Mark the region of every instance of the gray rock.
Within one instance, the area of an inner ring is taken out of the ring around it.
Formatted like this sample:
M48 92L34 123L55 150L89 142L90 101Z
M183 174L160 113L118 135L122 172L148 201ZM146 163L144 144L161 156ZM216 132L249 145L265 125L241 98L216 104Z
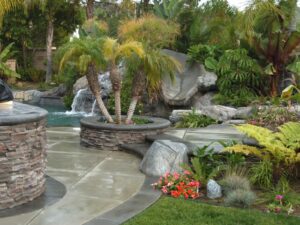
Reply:
M76 94L79 90L88 88L88 84L87 80L85 76L84 76L80 78L75 82L75 84L73 86L73 94L76 95Z
M211 199L214 199L222 197L222 193L221 186L215 181L211 179L210 179L207 184L207 197Z
M235 118L242 119L246 119L250 117L253 113L253 107L249 106L247 107L241 107L237 108L237 112L236 113Z
M162 176L169 171L171 173L176 172L182 172L181 164L188 163L188 149L186 145L182 143L174 142L167 140L158 140L160 141L155 141L147 152L142 161L140 166L140 170L145 174L151 176Z
M246 145L257 147L259 148L263 146L259 145L258 141L256 139L245 136L242 140L242 143Z
M52 96L52 97L54 96L61 97L65 95L67 91L67 87L63 84L58 85L60 86L51 89L51 90L43 92L43 96Z
M187 62L188 56L185 54L169 50L163 50L163 52L170 56L174 57L177 60L182 64L183 70L181 73L175 73L175 83L171 81L171 80L168 76L164 76L162 83L162 93L164 101L168 104L174 106L185 106L189 105L191 99L198 91L198 78L201 74L202 68L200 64L189 65Z
M217 76L216 74L212 72L206 71L203 65L201 65L201 76L198 77L198 87L199 91L203 92L212 90L216 89Z
M203 114L212 118L219 121L226 121L236 117L237 109L230 107L219 105L213 105L211 106L203 107L201 110Z
M205 94L204 95L200 93L196 94L193 98L192 102L192 106L193 108L201 110L204 107L213 105L213 98L215 94L215 92L209 92Z

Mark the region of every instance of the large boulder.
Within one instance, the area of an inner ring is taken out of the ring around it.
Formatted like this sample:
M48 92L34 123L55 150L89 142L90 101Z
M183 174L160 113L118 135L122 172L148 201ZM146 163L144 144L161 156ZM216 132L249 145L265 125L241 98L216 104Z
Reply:
M199 93L194 96L192 102L192 107L196 109L200 110L204 107L213 105L213 101L214 95L217 93L213 92L208 92L205 94Z
M175 82L173 82L168 76L164 76L162 83L162 93L164 102L172 106L187 106L191 103L191 98L199 91L206 91L211 89L215 87L215 83L217 78L215 74L206 71L203 66L197 63L191 64L188 63L188 55L169 50L163 50L163 52L170 56L171 56L181 63L183 68L182 72L175 74Z
M203 107L201 110L203 114L212 118L218 121L226 121L236 117L237 109L235 108L219 105L213 105L211 106Z
M158 140L160 141L155 141L147 152L142 161L140 166L140 170L145 174L151 176L162 176L169 171L171 173L176 172L182 172L181 164L188 163L188 149L186 145L182 143L174 142L167 140Z

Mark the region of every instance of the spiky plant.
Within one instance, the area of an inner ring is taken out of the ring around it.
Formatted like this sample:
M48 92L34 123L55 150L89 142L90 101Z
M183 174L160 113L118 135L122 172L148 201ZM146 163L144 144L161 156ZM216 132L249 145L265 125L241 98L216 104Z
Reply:
M103 53L109 65L110 77L112 84L112 88L114 93L115 101L115 111L116 121L118 124L121 123L121 102L120 98L122 85L122 78L120 73L118 69L118 65L121 61L131 57L134 55L138 56L140 58L144 58L144 50L141 43L135 41L131 41L121 44L115 39L109 38L105 38L103 46Z
M114 122L112 118L102 100L101 93L101 89L98 80L98 72L100 68L104 66L106 62L101 50L104 41L101 39L82 38L84 39L75 39L71 42L67 44L63 47L63 52L64 50L63 56L60 62L60 71L65 67L67 63L71 62L75 62L79 70L82 74L86 74L87 79L89 86L95 97L98 105L102 113L105 117L108 122L112 123Z
M165 19L169 19L175 21L177 20L179 16L183 9L185 2L184 0L154 0L154 8L153 6L154 14L157 16Z

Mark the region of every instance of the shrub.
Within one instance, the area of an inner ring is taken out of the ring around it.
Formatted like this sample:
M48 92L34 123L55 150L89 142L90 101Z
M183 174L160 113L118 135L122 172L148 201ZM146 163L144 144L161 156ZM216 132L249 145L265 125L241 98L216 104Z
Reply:
M249 190L246 190L238 189L229 193L226 197L224 201L226 206L234 206L244 208L250 207L255 201L256 200L256 196L255 193Z
M72 103L73 103L74 95L72 94L71 94L64 96L63 99L64 104L67 109L71 109Z
M176 128L194 128L205 127L212 124L215 124L217 121L207 116L196 113L195 109L193 109L192 112L188 113L188 114L183 116L182 120L180 121L176 124Z
M257 184L259 187L269 189L272 185L273 180L272 176L273 172L273 167L272 162L265 160L253 165L250 169L249 174L250 172L250 180L253 184Z
M174 174L166 173L164 176L160 177L158 182L151 185L155 188L159 189L165 194L170 194L173 198L183 197L186 199L190 198L194 199L199 197L200 195L199 194L200 182L196 180L194 180L190 172L185 170L184 174L180 174L176 172L172 173Z
M289 111L288 108L282 107L274 107L270 106L270 107L260 109L255 112L253 116L251 116L247 122L250 124L265 127L274 131L278 128L277 127L282 125L288 122L295 122L299 121L300 117L296 113L292 112Z
M219 47L212 45L207 45L197 44L199 45L194 45L189 48L188 51L188 58L189 62L194 63L192 62L197 62L205 65L205 60L210 57L217 59L221 56L222 52L222 51ZM210 69L209 67L208 69Z
M300 123L290 122L278 127L279 132L272 132L271 130L264 128L248 124L237 126L237 129L245 133L250 137L256 139L261 147L261 148L239 144L226 148L222 151L229 152L242 153L246 155L252 155L258 158L266 164L264 165L268 165L265 161L271 162L272 167L272 175L273 181L278 182L280 177L284 175L296 178L299 167L300 159L300 151L299 153L300 145ZM267 172L271 170L267 167Z
M223 94L219 93L214 96L214 102L218 103L217 104L233 106L234 107L241 107L250 105L257 97L253 92L248 90L249 89L243 89L235 91L235 93L229 93Z
M245 177L240 176L236 174L232 174L224 177L222 181L220 182L225 194L227 195L232 192L238 190L238 189L248 191L250 190L250 184L249 180Z

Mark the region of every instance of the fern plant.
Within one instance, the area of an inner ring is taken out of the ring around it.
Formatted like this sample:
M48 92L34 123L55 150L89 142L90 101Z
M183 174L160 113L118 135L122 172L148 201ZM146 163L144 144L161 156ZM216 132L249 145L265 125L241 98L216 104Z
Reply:
M290 122L278 127L279 132L273 132L269 129L248 124L237 126L237 129L245 133L250 137L256 139L262 148L239 144L226 148L222 151L236 153L242 153L246 155L253 155L257 157L263 161L268 161L272 164L273 180L277 182L282 175L296 175L292 173L297 171L297 166L299 166L300 160L300 123L296 122Z

